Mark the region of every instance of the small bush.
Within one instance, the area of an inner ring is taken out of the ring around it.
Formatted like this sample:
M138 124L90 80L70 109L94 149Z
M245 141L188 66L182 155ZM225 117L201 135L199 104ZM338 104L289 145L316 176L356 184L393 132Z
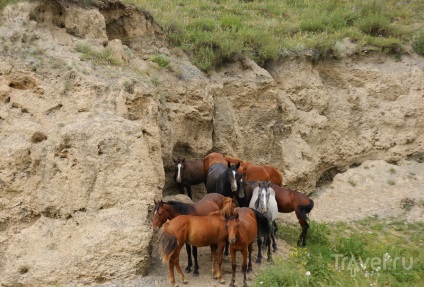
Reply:
M169 67L170 63L170 60L165 55L159 54L151 58L151 62L152 61L159 65L160 67L165 68Z
M393 28L391 27L390 20L382 14L376 13L378 14L370 14L366 16L366 17L359 20L358 19L357 25L360 30L365 33L374 36L381 36L386 37L390 36L393 32Z
M422 55L424 56L424 33L420 33L414 41L412 45L414 50L417 54Z

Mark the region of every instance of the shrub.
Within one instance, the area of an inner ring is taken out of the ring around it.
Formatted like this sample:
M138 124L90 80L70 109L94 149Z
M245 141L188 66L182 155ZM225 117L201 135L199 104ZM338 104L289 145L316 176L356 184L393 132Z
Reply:
M422 55L424 56L424 33L420 33L416 38L413 43L413 45L412 45L414 50L417 54Z

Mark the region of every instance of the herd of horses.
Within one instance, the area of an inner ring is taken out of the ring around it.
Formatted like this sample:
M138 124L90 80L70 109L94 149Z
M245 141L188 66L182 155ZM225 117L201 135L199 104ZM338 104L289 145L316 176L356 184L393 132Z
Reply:
M186 188L188 196L192 198L191 185L205 184L207 193L201 200L194 204L190 204L174 201L165 202L161 201L155 202L153 213L153 228L161 228L161 234L159 240L159 249L163 263L169 264L169 275L171 284L178 287L174 274L174 266L183 282L187 282L179 263L179 257L181 249L185 244L188 257L188 263L185 270L188 274L193 266L193 275L198 276L197 247L210 246L212 258L212 276L221 283L225 283L221 269L223 253L228 255L228 249L231 256L232 268L232 278L230 286L235 286L236 252L241 252L242 258L243 286L246 286L246 272L252 271L251 255L253 248L253 244L256 238L258 247L257 263L261 263L262 255L261 251L263 242L267 248L267 260L272 261L271 244L274 252L278 249L274 237L277 227L275 222L278 212L289 213L294 211L301 226L302 231L297 242L298 246L305 246L308 227L307 217L314 205L314 201L302 193L288 189L282 187L282 174L274 167L270 165L258 165L236 158L213 152L198 160L173 159L175 164L174 180L181 194Z

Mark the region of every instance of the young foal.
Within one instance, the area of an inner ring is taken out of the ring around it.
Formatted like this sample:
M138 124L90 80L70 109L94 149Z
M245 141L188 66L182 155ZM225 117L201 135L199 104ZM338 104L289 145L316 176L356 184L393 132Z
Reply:
M187 215L204 216L212 212L217 211L223 208L225 196L217 193L211 193L205 195L201 200L193 205L175 201L165 202L161 201L157 202L155 200L155 205L153 215L153 228L160 228L165 222L183 214ZM191 272L192 263L191 246L187 242L186 247L188 262L187 266L184 270L188 273ZM193 275L195 276L200 275L198 271L199 267L197 257L197 247L193 246L193 252L194 266Z
M187 282L179 264L179 257L180 251L183 245L188 242L192 245L197 247L210 246L212 257L212 273L213 277L218 279L220 283L226 283L222 276L221 266L222 264L222 255L228 235L226 228L226 218L233 214L234 210L234 199L230 198L225 198L223 208L219 211L214 212L206 216L202 216L180 215L169 221L162 226L162 233L159 242L159 250L164 263L168 262L169 266L170 283L177 287L174 274L174 265L183 282ZM219 264L217 270L215 269L216 261Z
M227 222L228 235L228 240L230 244L230 251L232 262L232 282L230 283L230 287L234 287L235 280L236 260L236 250L242 253L243 286L246 287L246 271L248 272L252 271L251 255L253 248L253 243L258 234L268 233L268 223L265 217L257 211L250 208L243 207L235 210L235 214L229 218ZM249 260L247 265L247 252L249 256ZM257 247L260 251L261 246Z
M181 160L173 158L175 165L174 169L175 171L174 175L174 179L181 194L184 194L184 186L187 190L188 196L192 199L191 189L191 185L196 185L205 182L206 176L203 170L203 160L199 160L185 161L185 157Z

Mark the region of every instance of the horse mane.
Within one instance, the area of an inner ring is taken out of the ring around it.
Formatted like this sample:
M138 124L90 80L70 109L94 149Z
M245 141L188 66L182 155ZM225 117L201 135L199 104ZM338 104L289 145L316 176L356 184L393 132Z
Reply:
M175 201L164 202L171 206L177 212L181 214L188 214L193 211L195 210L193 206L193 205L181 202Z

